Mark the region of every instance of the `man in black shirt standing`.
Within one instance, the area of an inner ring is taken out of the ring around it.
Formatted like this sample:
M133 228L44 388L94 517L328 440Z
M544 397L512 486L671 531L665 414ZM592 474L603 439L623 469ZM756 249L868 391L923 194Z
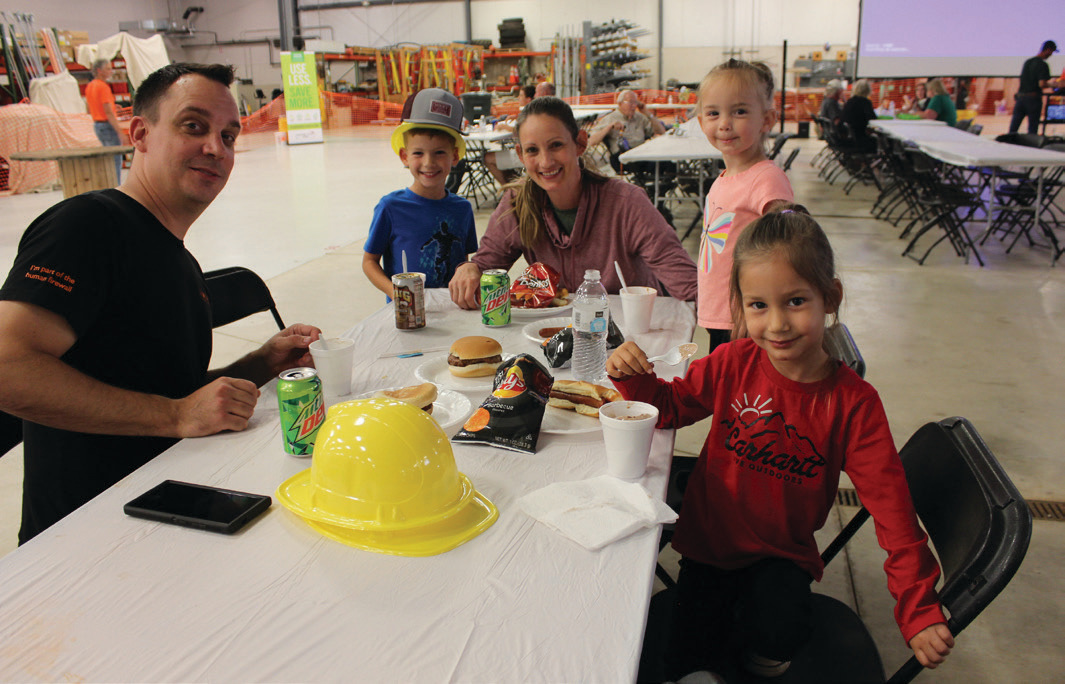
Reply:
M119 188L86 193L58 203L35 220L22 237L14 264L0 292L0 409L24 420L24 467L21 545L181 439L246 428L255 408L260 386L286 368L311 364L307 347L321 332L312 326L294 325L272 337L264 346L223 369L208 371L211 349L211 310L202 271L183 243L189 228L225 186L233 166L241 123L229 86L233 79L232 66L176 63L154 72L137 88L129 134L135 150L131 170Z
M1050 78L1050 71L1046 59L1052 54L1058 52L1056 42L1049 40L1043 44L1039 53L1025 61L1021 71L1019 88L1015 98L1015 104L1009 129L1009 133L1016 133L1020 128L1022 120L1028 117L1028 134L1037 134L1043 106L1043 89L1049 86L1053 87L1058 83Z

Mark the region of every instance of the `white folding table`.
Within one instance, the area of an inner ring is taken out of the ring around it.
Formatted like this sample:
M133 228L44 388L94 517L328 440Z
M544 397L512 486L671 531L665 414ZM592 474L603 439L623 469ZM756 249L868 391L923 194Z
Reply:
M656 206L662 200L671 201L696 200L701 207L705 198L704 183L706 175L702 165L698 165L698 197L684 196L673 198L662 198L660 190L660 166L662 162L695 162L711 160L715 163L723 158L721 152L711 145L703 133L681 128L686 133L679 135L672 133L655 137L634 148L622 153L619 158L623 165L642 161L655 163L655 183L654 202Z
M499 519L479 536L442 555L412 558L367 552L327 539L279 504L232 537L127 517L122 505L166 478L272 495L279 484L312 463L283 453L274 383L267 384L248 430L182 441L22 547L0 559L0 681L409 682L622 682L635 680L658 549L658 529L646 529L593 553L526 516L514 503L522 496L554 482L589 478L605 473L602 435L590 417L590 432L542 434L536 454L523 454L490 447L454 445L457 466L500 511ZM461 311L450 302L446 289L427 290L427 328L398 333L388 306L347 331L358 343L352 394L416 382L416 368L446 355L446 351L406 359L383 355L448 346L459 335L488 334L500 340L505 352L540 352L522 331L527 318L499 330L482 327L479 311ZM695 321L691 305L668 298L657 299L650 333L635 338L651 354L691 339ZM650 464L642 482L653 496L663 497L675 433L663 430L654 435ZM626 328L617 296L610 308ZM467 393L475 408L488 391ZM662 367L665 378L683 369Z

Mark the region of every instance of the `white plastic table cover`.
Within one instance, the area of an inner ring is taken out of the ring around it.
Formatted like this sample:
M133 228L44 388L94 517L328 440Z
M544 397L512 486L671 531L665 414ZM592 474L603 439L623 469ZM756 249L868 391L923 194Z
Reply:
M625 164L641 161L681 161L713 159L718 160L723 158L721 152L712 146L700 130L698 133L692 132L681 135L670 134L657 136L623 153L619 157L620 161Z
M455 445L456 464L501 511L498 521L479 536L447 553L418 559L359 551L321 536L279 504L232 537L127 517L122 505L166 478L271 494L284 479L310 466L310 460L287 456L282 449L274 382L267 384L248 430L182 441L22 547L0 559L0 681L395 682L625 682L635 678L657 554L658 529L648 529L592 553L529 518L514 505L518 498L553 482L590 478L606 472L601 434L543 435L536 455L528 455L487 447ZM390 305L349 330L358 343L352 395L375 388L415 382L414 369L426 357L378 359L383 353L446 346L459 335L489 334L508 350L533 352L536 346L521 334L522 320L500 329L483 328L477 311L459 311L441 290L427 291L428 327L416 332L396 332ZM662 297L656 303L651 333L636 338L653 353L690 339L695 325L691 305ZM674 441L673 431L657 431L644 484L654 496L663 496ZM611 298L612 311L620 312L620 302Z
M961 132L970 139L940 140L925 140L917 142L919 148L927 154L946 163L959 166L989 166L996 167L1017 166L1046 168L1065 165L1065 153L984 139Z

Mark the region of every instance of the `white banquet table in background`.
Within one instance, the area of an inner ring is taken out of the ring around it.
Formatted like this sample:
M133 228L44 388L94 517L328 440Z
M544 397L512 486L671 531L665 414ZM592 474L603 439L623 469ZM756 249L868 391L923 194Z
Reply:
M650 528L592 553L527 517L514 503L522 496L554 482L587 479L606 472L601 433L542 434L538 453L529 455L488 447L454 445L457 465L500 510L499 520L481 535L445 554L415 559L360 551L323 537L279 504L233 537L126 517L122 505L166 478L273 495L276 485L310 465L310 460L287 456L282 450L274 382L266 385L247 431L182 441L24 546L0 559L0 681L406 681L624 682L634 680L657 554L658 531ZM498 330L481 326L478 311L459 311L442 290L427 291L427 328L413 332L396 332L390 308L384 308L349 331L358 342L352 397L372 389L415 383L415 368L432 355L402 359L380 355L448 346L459 335L490 334L510 352L534 352L537 346L523 335L524 319ZM695 321L690 304L659 298L650 333L635 338L652 353L691 339ZM652 495L662 497L673 448L673 431L657 431L654 438L650 466L642 481ZM610 299L624 331L618 298ZM669 377L683 368L660 368ZM469 395L477 406L484 395Z
M984 181L975 191L980 194L986 194L986 227L990 230L997 206L992 188L997 188L999 171L1011 167L1021 167L1034 170L1036 175L1036 199L1032 207L1035 224L1050 243L1053 264L1061 255L1063 250L1053 229L1041 220L1044 175L1049 168L1065 166L1065 153L1056 151L1002 142L977 136L939 122L939 126L921 125L916 121L875 120L868 125L917 148L934 159L956 167L989 169L991 174L984 174Z
M641 161L655 163L655 190L654 203L656 207L663 198L660 191L660 166L662 162L698 162L711 161L716 162L724 157L707 139L698 128L684 129L685 133L680 135L672 133L655 137L621 154L619 158L623 165ZM696 200L701 208L705 197L704 182L707 174L700 163L697 168L698 180L698 196L682 195L674 200Z

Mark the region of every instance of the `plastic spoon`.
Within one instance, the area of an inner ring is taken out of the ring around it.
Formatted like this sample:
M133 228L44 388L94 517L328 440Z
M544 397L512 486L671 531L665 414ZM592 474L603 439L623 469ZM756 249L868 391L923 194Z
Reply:
M667 365L676 365L689 358L697 352L698 345L694 343L684 343L664 354L648 358L648 362L653 362L660 361Z
M614 262L615 268L623 289L627 289L627 286L618 262L615 260Z

